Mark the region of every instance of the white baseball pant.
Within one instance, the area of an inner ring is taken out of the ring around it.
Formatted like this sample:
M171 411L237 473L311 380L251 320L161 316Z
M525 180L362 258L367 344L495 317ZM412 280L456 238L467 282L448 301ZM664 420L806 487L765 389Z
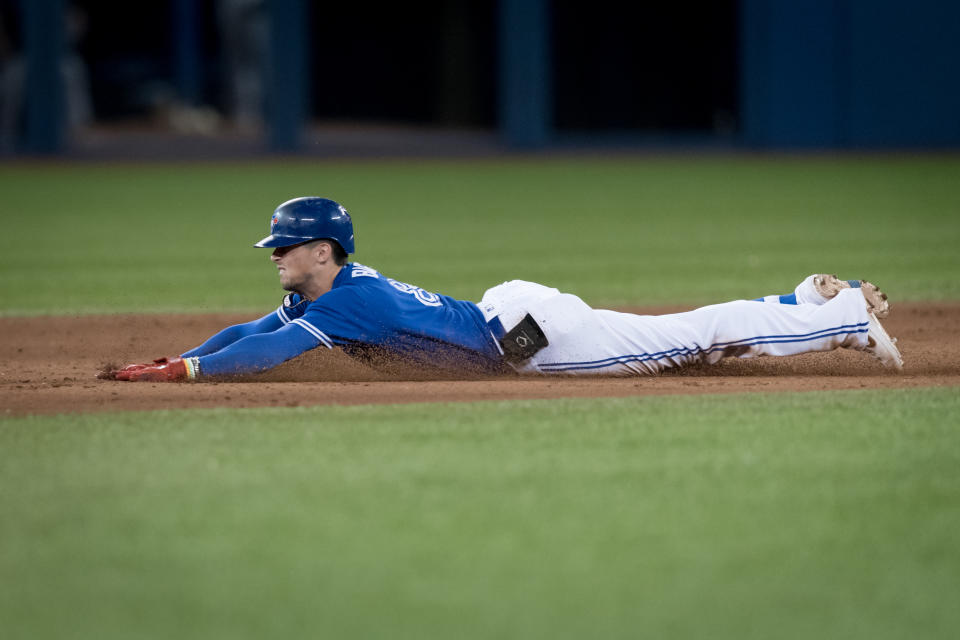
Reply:
M591 308L577 296L531 282L513 280L489 289L478 305L488 321L497 316L507 330L519 323L527 313L531 313L550 343L529 359L513 365L518 372L526 374L603 375L621 376L655 374L666 369L701 362L712 364L727 356L747 358L765 355L782 356L866 345L869 320L866 304L859 288L846 289L824 304L772 304L750 300L741 300L708 306L682 313L653 316L632 314Z

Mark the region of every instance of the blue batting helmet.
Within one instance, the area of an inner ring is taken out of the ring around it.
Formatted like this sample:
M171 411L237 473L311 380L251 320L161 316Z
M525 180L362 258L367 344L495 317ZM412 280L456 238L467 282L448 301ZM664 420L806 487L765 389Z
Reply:
M332 239L339 243L345 252L349 254L354 252L354 235L351 217L344 207L332 200L318 197L302 197L287 201L276 208L271 219L271 234L253 246L263 248L285 247L316 239Z

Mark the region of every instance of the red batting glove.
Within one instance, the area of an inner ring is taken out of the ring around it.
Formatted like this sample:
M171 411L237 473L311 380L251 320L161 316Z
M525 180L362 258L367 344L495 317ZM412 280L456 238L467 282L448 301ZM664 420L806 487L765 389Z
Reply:
M157 365L161 365L169 363L171 359L166 357L162 357L157 359L154 359L152 364L142 364L138 363L130 364L115 372L117 374L122 371L127 371L131 372L140 370Z
M168 382L184 380L190 377L186 363L181 357L171 359L163 358L157 360L155 365L129 365L116 373L116 380L133 381Z

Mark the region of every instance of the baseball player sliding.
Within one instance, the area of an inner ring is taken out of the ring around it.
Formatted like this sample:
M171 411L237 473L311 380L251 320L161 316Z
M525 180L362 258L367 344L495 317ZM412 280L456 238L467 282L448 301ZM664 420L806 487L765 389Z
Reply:
M314 348L338 348L358 358L374 352L414 365L461 373L505 373L569 375L644 375L699 362L711 364L725 357L785 356L845 347L866 352L893 369L902 369L902 356L879 322L889 311L886 295L869 283L820 274L809 276L789 295L734 301L676 314L647 316L593 309L576 296L538 284L515 280L488 289L479 303L458 300L386 277L371 267L347 261L355 246L352 219L342 206L328 198L306 197L283 202L272 215L270 234L254 246L273 249L271 259L278 269L281 286L289 293L275 311L256 320L226 328L179 357L161 358L149 364L132 364L106 375L124 381L178 381L254 373L269 369Z

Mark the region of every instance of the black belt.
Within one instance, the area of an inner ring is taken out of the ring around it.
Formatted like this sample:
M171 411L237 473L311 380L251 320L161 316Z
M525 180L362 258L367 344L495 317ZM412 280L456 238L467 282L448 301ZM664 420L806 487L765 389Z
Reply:
M545 335L531 315L527 314L517 325L507 332L497 315L486 322L492 334L501 346L505 358L509 363L518 364L530 358L549 344Z

